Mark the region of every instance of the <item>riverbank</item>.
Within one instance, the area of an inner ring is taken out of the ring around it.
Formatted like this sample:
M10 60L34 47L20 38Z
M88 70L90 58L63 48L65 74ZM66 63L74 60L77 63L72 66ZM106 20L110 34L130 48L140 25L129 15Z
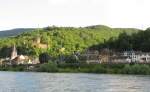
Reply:
M95 65L82 65L78 67L73 67L75 68L71 67L59 68L59 72L74 72L89 73L96 73L111 74L139 74L146 75L150 75L150 65L144 64L97 64Z
M43 72L51 72L68 73L96 73L113 74L137 74L150 75L150 65L146 64L65 64L67 63L62 64L58 64L50 62L51 63L47 63L34 66L26 66L22 65L10 66L2 66L0 67L0 71L26 71Z

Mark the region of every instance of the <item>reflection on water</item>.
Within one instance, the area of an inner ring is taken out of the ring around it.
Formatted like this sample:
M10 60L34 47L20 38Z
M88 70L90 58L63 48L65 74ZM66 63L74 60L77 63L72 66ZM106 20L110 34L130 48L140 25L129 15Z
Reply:
M149 92L150 86L150 76L138 75L120 75L102 74L83 74L77 73L79 74L69 73L43 73L15 72L0 72L0 92Z

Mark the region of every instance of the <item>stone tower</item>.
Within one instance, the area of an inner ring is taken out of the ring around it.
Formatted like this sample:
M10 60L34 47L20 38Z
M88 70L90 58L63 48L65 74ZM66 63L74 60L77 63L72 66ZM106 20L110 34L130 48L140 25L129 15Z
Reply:
M36 43L39 44L40 44L41 38L39 37L36 38Z
M11 60L17 57L17 52L15 44L14 45L12 49L11 56Z

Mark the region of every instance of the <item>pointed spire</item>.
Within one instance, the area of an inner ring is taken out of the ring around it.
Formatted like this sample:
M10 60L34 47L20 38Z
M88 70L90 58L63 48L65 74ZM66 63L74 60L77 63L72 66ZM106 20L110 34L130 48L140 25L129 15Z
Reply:
M17 52L15 44L14 44L12 49L11 56L11 60L17 57Z

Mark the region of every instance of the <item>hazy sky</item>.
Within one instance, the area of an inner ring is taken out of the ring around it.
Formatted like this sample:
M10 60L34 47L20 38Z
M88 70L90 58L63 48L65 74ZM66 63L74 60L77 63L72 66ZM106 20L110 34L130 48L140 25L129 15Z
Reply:
M0 30L15 28L36 27L44 27L49 25L64 26L73 26L77 27L79 26L96 25L98 24L107 25L111 27L129 27L140 28L144 29L148 27L150 27L150 0L0 0Z

